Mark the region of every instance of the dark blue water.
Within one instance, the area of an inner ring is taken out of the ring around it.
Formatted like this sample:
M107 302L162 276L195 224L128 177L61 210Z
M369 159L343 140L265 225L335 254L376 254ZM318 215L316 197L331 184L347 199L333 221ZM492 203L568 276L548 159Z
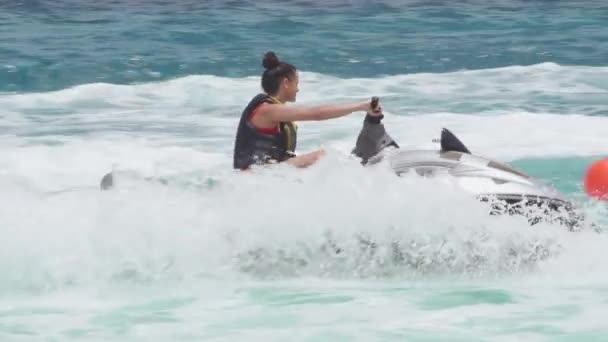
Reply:
M0 6L0 91L47 91L93 82L128 83L164 80L186 75L201 74L241 77L261 74L261 57L266 50L274 50L282 58L304 70L344 77L372 77L386 75L447 72L464 69L481 69L552 62L565 65L605 66L608 56L608 4L602 1L468 1L455 3L446 1L283 1L179 1L168 4L161 1L115 1L95 3L80 1L40 1L3 2Z

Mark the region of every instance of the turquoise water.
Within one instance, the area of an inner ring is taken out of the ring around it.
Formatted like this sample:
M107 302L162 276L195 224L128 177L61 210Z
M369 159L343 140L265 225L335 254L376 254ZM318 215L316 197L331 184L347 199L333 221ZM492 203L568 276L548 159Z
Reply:
M608 8L602 1L466 1L458 4L441 1L225 1L189 2L119 1L92 3L73 1L18 1L0 4L0 231L0 340L5 341L101 340L106 341L194 340L403 341L542 341L605 340L608 293L606 234L590 230L573 233L547 223L531 227L520 217L488 217L486 208L449 184L412 177L395 178L385 166L363 169L349 155L361 125L362 113L330 121L300 123L299 151L309 151L323 144L329 155L313 168L296 171L281 167L245 177L230 171L235 128L242 106L259 91L262 54L270 48L301 70L298 104L342 102L380 96L387 114L383 123L403 148L433 148L442 127L450 128L474 152L501 160L552 184L579 203L587 215L598 221L607 220L605 204L589 200L582 190L582 177L589 163L606 155L608 124ZM99 177L112 169L120 174L115 192L98 191ZM375 240L375 248L358 240L359 235Z

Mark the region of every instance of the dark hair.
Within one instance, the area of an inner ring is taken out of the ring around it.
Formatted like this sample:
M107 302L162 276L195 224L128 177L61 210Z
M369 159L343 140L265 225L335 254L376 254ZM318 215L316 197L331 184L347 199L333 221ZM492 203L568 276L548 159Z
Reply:
M293 65L280 61L274 52L270 51L265 53L262 63L265 69L265 70L262 76L261 85L265 92L269 94L275 94L279 89L280 84L284 78L289 78L295 75L296 69Z

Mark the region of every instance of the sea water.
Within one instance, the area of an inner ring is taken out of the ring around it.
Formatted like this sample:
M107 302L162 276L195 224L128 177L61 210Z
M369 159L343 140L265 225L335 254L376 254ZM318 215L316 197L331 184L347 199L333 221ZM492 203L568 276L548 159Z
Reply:
M315 166L301 171L280 165L245 175L231 170L234 137L240 113L250 98L260 91L261 57L270 49L300 70L300 91L295 106L360 101L379 95L385 110L384 125L402 148L437 148L435 140L444 126L456 134L472 152L508 163L551 184L581 205L586 215L600 222L606 219L606 205L589 199L581 189L585 167L606 154L608 143L608 7L601 1L251 1L100 1L4 1L0 10L0 341L253 341L535 341L608 340L608 268L606 264L608 234L588 228L576 233L546 222L531 227L524 218L489 216L487 208L447 181L410 176L396 177L385 163L364 169L350 153L362 124L363 112L324 122L299 122L299 153L324 147L328 154ZM117 177L113 191L99 191L100 178L113 169Z

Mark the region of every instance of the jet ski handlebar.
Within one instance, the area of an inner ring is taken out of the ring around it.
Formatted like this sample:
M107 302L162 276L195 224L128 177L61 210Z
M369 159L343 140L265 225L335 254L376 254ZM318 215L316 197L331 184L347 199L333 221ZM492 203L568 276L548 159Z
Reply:
M379 97L375 96L373 97L372 97L370 105L371 105L371 109L374 110L377 108L379 101Z

